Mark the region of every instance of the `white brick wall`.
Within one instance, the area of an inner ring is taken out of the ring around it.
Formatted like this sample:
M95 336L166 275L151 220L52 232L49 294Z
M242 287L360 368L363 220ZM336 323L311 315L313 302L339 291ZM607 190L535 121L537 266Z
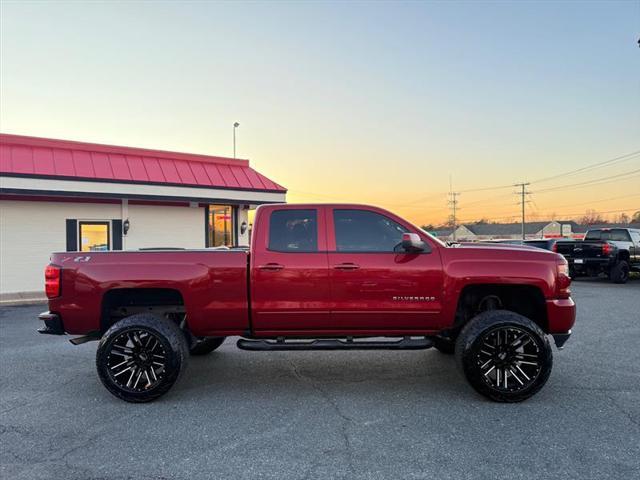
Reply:
M48 262L51 251L66 251L66 219L71 218L82 220L108 220L121 218L122 208L120 204L104 204L56 202L15 201L1 200L0 205L0 296L7 298L12 294L28 292L42 293L43 287L43 269ZM204 225L204 208L142 205L128 205L128 214L131 227L123 242L124 249L135 249L143 247L166 247L205 248Z
M0 294L43 291L43 269L49 261L49 254L54 251L64 251L66 247L66 228L65 219L72 218L87 220L98 220L120 218L121 205L109 204L90 204L53 202L13 201L1 200L0 205Z
M135 249L147 247L205 248L205 226L204 207L181 207L142 205L128 205L128 216L130 223L130 229L127 235L123 239L123 249Z

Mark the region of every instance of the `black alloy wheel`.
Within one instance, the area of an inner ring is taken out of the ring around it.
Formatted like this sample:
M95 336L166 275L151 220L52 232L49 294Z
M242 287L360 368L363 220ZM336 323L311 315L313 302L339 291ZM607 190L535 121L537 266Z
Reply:
M482 373L482 378L491 388L508 392L513 392L526 388L535 382L541 370L541 358L539 349L531 333L519 328L506 326L490 330L480 338L480 348L476 356L476 360Z
M160 383L165 372L166 353L158 336L150 331L138 328L132 328L121 333L114 339L111 345L111 350L107 355L107 370L112 381L124 389L130 389L135 392L142 392L153 388Z
M471 386L482 395L499 402L519 402L531 397L541 389L548 379L552 368L552 349L546 335L535 322L514 312L503 310L493 310L482 313L471 320L462 330L456 344L456 356L458 364Z
M96 355L96 366L100 380L110 393L123 400L137 403L153 401L167 392L178 379L186 366L188 355L187 341L184 334L177 325L168 319L150 314L136 314L119 321L109 328L100 341Z

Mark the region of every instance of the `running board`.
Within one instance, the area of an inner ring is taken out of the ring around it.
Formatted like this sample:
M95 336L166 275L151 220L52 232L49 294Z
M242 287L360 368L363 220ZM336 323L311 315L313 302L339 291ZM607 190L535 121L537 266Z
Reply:
M376 341L374 340L357 340L349 337L345 339L322 339L304 340L279 338L276 340L257 340L239 339L237 343L237 347L244 350L259 351L285 351L308 350L372 350L376 349L393 350L411 350L426 349L433 346L433 341L427 337L407 337L397 340Z

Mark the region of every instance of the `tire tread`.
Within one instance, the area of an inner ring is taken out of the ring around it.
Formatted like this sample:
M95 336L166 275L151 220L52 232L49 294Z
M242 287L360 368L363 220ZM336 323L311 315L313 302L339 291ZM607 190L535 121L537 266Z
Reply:
M170 320L152 314L142 313L126 317L112 325L105 333L100 340L96 354L96 366L99 378L108 391L118 398L131 403L144 403L153 401L168 392L171 388L181 377L188 363L189 351L185 336L180 327ZM165 337L175 356L177 367L167 374L164 381L159 385L149 392L131 393L122 390L112 383L106 372L102 368L106 353L104 349L111 338L121 330L135 327L142 327L153 331Z
M521 402L534 395L545 385L551 373L553 360L552 349L547 337L540 327L530 319L511 311L503 310L491 310L482 313L470 320L461 331L456 341L455 353L457 367L476 391L496 402L513 403ZM543 368L534 384L522 392L500 392L492 389L481 380L474 378L470 363L474 360L470 358L473 344L481 335L486 330L499 324L511 325L526 329L538 336L542 344L542 356Z

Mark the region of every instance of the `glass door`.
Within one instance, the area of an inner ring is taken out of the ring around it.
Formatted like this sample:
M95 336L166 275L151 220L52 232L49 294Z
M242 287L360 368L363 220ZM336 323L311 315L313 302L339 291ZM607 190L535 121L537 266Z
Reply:
M234 207L226 205L209 205L207 208L207 247L234 246L235 218L235 214Z

